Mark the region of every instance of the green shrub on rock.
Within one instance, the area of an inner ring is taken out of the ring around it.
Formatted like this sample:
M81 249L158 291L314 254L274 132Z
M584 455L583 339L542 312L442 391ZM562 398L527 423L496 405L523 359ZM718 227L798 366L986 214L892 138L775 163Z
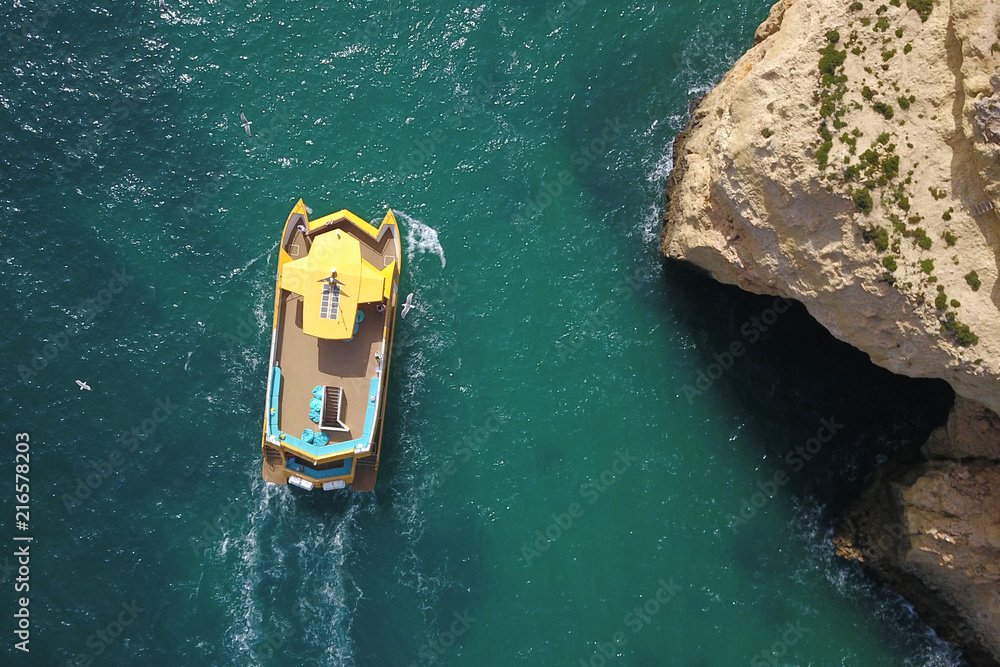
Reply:
M925 22L929 16L933 8L933 0L906 0L907 7L916 11L920 17L922 22Z
M873 200L869 188L862 188L855 192L852 198L857 208L863 213L867 214L873 209ZM887 235L884 229L882 231L886 236L885 247L879 249L883 250L888 246ZM871 239L865 238L866 241Z
M894 115L894 111L892 106L882 102L877 102L873 104L873 109L877 112L884 116L887 120L891 120Z
M946 320L942 325L942 330L951 333L955 338L956 343L961 346L966 347L973 345L978 344L979 340L978 336L965 324L959 321L954 312L948 311L945 316Z

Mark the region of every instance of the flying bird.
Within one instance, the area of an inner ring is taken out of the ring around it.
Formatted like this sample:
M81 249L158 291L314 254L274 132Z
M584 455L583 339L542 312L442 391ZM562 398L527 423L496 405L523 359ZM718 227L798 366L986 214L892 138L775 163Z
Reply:
M412 298L414 293L410 292L407 296L403 305L403 308L401 312L401 319L405 318L407 314L412 307Z
M165 0L159 0L159 8L161 12L166 12L167 10L166 4Z
M86 390L90 391L91 387L84 381L77 379L78 380L74 380L81 390Z
M252 122L247 119L243 111L240 112L241 125L245 130L248 137L252 137L251 129L250 127Z

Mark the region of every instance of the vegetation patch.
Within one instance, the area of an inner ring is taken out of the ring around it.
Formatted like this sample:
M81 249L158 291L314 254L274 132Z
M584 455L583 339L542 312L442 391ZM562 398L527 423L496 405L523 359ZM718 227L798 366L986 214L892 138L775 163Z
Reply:
M966 347L977 344L979 340L978 336L965 324L958 320L954 312L949 311L945 315L945 321L942 325L942 330L953 335L956 343L961 346Z
M845 132L840 137L841 142L845 143L849 147L849 151L852 155L856 153L856 146L857 138Z
M920 260L919 264L921 271L930 276L933 273L934 265L933 259L927 259Z
M954 246L958 239L956 235L949 230L946 230L942 235L942 237L948 247Z
M824 141L817 150L816 155L817 161L821 169L825 169L828 165L828 159L829 153L833 146L832 141Z
M976 271L974 270L964 276L965 279L973 291L978 291L981 286L981 282Z
M896 271L898 267L895 257L891 255L887 255L882 261L883 266L890 272Z
M834 42L830 42L824 48L820 50L821 58L818 66L820 73L832 77L836 75L836 70L844 64L847 54L846 50L837 50Z
M898 175L899 167L899 155L892 155L882 160L882 167L883 173L888 180L894 178Z
M888 234L886 230L879 226L864 229L862 232L863 239L867 242L873 243L878 251L883 252L888 249Z
M925 250L929 250L932 246L932 241L927 235L924 229L918 227L912 234L918 246Z
M873 200L870 192L868 188L862 188L855 192L852 198L855 205L861 212L867 214L873 209ZM887 236L883 246L879 250L884 250L888 245ZM879 227L883 234L886 234L885 230ZM865 240L870 240L866 238Z
M894 115L894 111L892 106L882 102L877 102L873 104L873 109L877 112L882 115L888 120L892 119Z
M917 12L920 17L922 22L925 22L929 16L933 8L933 0L906 0L907 7Z

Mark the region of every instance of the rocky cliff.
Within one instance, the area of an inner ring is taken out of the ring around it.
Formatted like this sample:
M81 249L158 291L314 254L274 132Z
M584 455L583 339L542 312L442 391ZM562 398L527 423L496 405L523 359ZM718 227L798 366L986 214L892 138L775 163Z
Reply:
M963 646L973 665L1000 665L1000 484L1000 417L981 405L959 397L946 425L934 431L922 450L927 459L911 465L894 465L882 470L840 521L834 539L840 556L861 561L881 579L912 601L923 617L947 639Z
M904 375L945 378L960 396L948 424L926 443L923 462L884 472L844 520L837 537L843 555L859 559L912 600L942 633L964 644L978 664L1000 661L1000 605L1000 528L1000 457L996 437L1000 422L1000 285L997 281L1000 217L992 202L1000 203L1000 4L978 0L889 0L885 1L781 0L758 30L754 45L695 109L689 128L676 141L662 246L665 254L703 267L717 279L753 291L797 299L837 337L867 352L875 363Z

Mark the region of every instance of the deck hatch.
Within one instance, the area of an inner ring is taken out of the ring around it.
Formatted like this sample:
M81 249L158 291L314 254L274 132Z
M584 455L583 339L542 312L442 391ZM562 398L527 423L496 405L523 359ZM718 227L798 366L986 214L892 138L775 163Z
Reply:
M338 316L339 302L341 290L339 284L324 283L320 306L320 317L327 319L336 320Z

